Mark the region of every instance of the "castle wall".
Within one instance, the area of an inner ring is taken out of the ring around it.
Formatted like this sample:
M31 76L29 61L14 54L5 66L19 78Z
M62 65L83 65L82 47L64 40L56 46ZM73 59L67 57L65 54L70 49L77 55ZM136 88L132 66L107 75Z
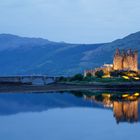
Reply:
M126 51L121 51L118 49L116 49L116 54L115 52L113 63L113 67L111 66L107 66L99 68L89 70L85 70L84 72L84 76L88 76L86 75L91 74L93 76L95 76L95 73L98 71L103 70L105 74L106 75L110 75L110 71L115 70L130 70L138 72L138 52L136 51L132 52L130 49ZM140 71L139 72L140 74Z
M110 75L110 71L114 70L113 69L112 67L100 67L102 68L97 68L93 70L88 70L84 71L84 76L85 78L88 74L92 74L90 75L95 76L95 74L97 71L101 71L101 69L104 73L104 74L109 76Z
M134 66L134 70L137 71L138 71L138 52L136 50L134 57L134 62L135 60Z

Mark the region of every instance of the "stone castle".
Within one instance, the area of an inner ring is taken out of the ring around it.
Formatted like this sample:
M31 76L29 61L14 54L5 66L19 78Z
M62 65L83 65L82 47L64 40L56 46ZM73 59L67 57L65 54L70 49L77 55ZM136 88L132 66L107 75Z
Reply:
M119 49L116 49L116 52L114 56L113 66L113 70L123 70L136 71L137 73L138 69L138 51L133 51L130 49L126 51L122 50L121 52Z
M102 70L108 78L110 76L110 72L116 70L133 71L138 72L138 51L134 50L136 51L131 51L133 50L129 49L125 51L126 50L121 50L117 48L114 56L113 63L114 64L104 64L102 67L94 69L89 70L85 70L84 75L84 76L88 76L86 75L90 74L94 76L96 75L94 74L98 71Z

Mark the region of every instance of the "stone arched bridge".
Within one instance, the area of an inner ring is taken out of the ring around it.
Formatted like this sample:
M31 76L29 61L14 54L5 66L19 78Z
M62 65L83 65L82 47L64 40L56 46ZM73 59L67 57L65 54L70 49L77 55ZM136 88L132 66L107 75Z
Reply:
M49 76L43 75L22 75L24 76L20 75L18 77L18 75L16 76L0 76L0 83L18 83L33 84L43 84L45 85L51 83L58 82L56 81L60 78L58 77Z

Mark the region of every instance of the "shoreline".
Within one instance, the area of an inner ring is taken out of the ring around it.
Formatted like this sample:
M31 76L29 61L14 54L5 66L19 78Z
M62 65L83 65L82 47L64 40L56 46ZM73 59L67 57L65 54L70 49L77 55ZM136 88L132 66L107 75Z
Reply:
M56 92L75 91L92 90L96 92L105 91L120 91L124 92L131 91L140 91L140 82L136 82L134 83L99 83L85 84L81 84L63 83L56 83L45 85L9 85L11 84L0 85L0 93L43 93L52 92Z

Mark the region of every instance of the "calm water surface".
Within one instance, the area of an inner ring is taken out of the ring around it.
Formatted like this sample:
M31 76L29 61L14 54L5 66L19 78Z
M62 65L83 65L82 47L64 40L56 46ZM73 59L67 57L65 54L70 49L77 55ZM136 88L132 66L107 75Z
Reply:
M112 139L119 140L139 140L140 135L139 130L140 132L140 112L139 93L116 93L112 94L106 93L79 92L78 92L73 92L69 93L57 93L35 94L0 94L0 138L3 140L79 140L101 140L105 139L112 140Z

